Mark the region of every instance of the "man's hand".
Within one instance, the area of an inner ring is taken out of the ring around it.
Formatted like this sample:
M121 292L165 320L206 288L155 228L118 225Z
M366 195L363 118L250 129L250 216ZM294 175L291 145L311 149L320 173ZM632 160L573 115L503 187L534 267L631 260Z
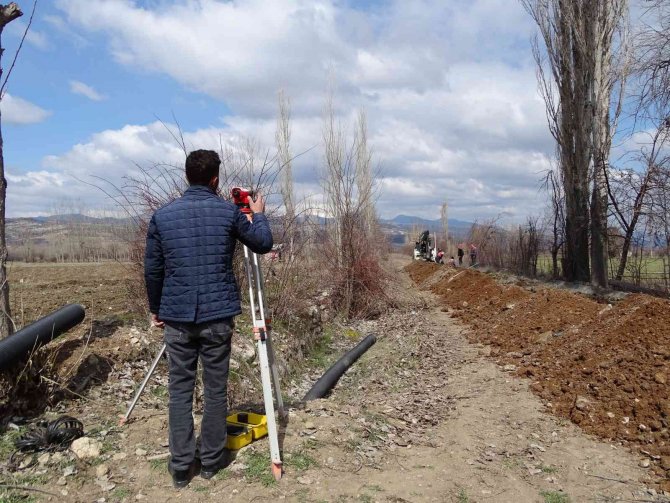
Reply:
M249 198L249 206L253 214L259 213L263 213L265 208L265 203L263 198L261 194L257 192L255 200L253 198Z
M163 321L159 319L157 314L151 313L151 322L152 326L159 328L164 328L165 324L164 321Z

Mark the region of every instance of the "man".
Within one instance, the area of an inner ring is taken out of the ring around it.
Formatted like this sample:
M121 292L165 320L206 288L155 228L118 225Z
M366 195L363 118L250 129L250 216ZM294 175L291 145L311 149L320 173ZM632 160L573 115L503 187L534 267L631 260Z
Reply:
M475 244L471 242L470 247L470 259L471 267L475 266L477 261L477 248Z
M257 253L266 253L272 249L273 241L268 221L264 214L264 202L260 194L250 205L253 216L250 220L233 203L227 202L217 196L220 159L215 151L197 150L188 155L185 165L186 177L190 186L181 197L156 211L151 220L147 232L145 262L145 278L152 321L155 326L163 327L169 362L169 440L171 455L169 467L176 488L186 487L196 472L197 466L192 407L198 357L202 363L205 402L200 435L200 476L208 479L214 476L225 462L227 398L227 383L234 317L241 312L239 293L233 271L232 262L237 239Z
M463 244L459 244L458 247L458 252L457 254L458 258L458 262L459 266L462 266L463 262L464 253L464 249L465 245Z

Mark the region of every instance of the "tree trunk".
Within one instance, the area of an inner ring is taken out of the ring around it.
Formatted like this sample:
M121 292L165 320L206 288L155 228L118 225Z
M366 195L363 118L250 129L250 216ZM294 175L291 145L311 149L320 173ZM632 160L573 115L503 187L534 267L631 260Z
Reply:
M14 332L14 327L11 316L9 283L7 275L6 264L8 256L8 252L6 243L5 220L6 206L5 208L7 183L5 176L2 133L0 121L0 337L6 337L10 335Z
M606 168L597 161L595 168L595 173L592 193L591 208L591 281L593 285L603 288L607 288L608 284L608 273L607 269L608 257L607 224L607 193L604 187L605 183L603 179L604 175L603 170Z
M0 113L0 337L6 337L10 335L14 332L14 325L11 317L9 284L7 274L6 266L8 255L6 240L6 197L7 183L5 175L2 132L1 127L1 111ZM1 36L5 26L10 22L23 15L17 4L13 2L6 5L0 5L0 62L4 51L1 41ZM3 70L0 64L0 82L2 79Z

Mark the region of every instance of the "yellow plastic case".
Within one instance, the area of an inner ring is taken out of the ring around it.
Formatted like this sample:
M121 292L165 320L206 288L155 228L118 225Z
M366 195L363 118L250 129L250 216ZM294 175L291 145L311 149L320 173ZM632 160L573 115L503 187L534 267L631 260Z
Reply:
M265 415L258 414L250 412L236 412L229 415L227 419L228 424L242 425L247 427L251 432L253 440L257 440L267 435L268 434L267 419Z
M227 421L227 427L226 448L230 450L238 450L252 442L253 436L251 431L247 425L234 423L230 421Z

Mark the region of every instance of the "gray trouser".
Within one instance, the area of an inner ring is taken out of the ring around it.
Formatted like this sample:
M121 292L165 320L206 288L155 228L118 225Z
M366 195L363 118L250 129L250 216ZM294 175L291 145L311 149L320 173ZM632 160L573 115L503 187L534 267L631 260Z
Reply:
M187 470L194 461L196 452L192 408L198 358L200 358L203 368L204 394L204 412L201 427L200 461L204 465L215 465L222 459L226 439L227 385L232 337L234 322L232 318L198 324L166 322L164 335L167 348L169 365L169 440L171 455L171 468L175 470Z

